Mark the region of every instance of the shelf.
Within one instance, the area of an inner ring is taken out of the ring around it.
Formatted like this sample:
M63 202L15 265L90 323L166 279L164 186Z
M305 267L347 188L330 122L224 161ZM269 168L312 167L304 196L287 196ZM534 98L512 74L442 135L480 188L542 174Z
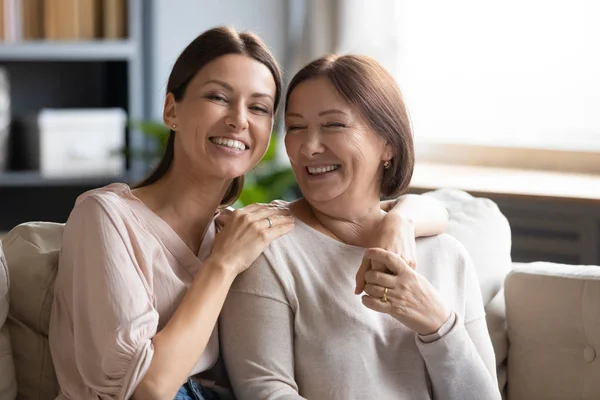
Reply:
M137 56L137 49L134 42L127 40L99 40L97 41L36 41L13 43L6 43L0 44L0 62L5 61L122 61L129 60Z
M39 172L31 171L10 171L6 172L0 172L0 188L17 187L76 187L103 186L115 182L131 182L130 176L101 176L81 177L47 178L42 176Z

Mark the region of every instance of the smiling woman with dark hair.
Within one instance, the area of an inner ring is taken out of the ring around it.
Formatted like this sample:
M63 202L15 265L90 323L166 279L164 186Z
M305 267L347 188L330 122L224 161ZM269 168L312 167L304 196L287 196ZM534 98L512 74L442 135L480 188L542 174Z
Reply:
M289 206L298 220L293 231L273 242L249 269L236 279L228 296L221 319L223 348L227 368L237 396L242 399L457 399L498 399L494 355L487 327L477 278L466 250L447 234L417 240L416 269L411 268L399 255L372 246L372 236L386 216L379 206L380 195L394 196L404 191L410 182L414 161L413 142L408 116L399 90L391 75L373 59L363 56L325 56L309 64L292 79L287 93L286 110L286 149L304 197ZM364 255L371 261L371 268L361 268L355 283L356 270Z

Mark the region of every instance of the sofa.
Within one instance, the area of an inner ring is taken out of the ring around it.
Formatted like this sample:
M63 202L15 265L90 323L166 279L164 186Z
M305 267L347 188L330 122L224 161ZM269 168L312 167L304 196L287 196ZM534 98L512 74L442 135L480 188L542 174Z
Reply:
M460 190L444 189L426 193L444 203L450 215L448 232L462 243L470 254L476 269L486 310L488 327L495 351L499 385L506 400L600 399L600 338L600 266L564 265L540 262L524 264L512 262L510 257L511 241L510 225L494 202L488 199L474 197ZM56 398L58 388L47 340L49 320L63 228L62 223L32 222L17 226L4 237L0 249L0 400L19 399L47 400Z

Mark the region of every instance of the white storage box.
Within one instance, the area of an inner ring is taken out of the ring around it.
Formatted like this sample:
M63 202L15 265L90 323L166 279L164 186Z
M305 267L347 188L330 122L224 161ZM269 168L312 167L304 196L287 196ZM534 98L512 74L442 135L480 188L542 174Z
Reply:
M117 176L123 175L125 171L125 158L122 151L125 146L125 132L127 117L123 109L43 109L38 116L39 142L39 167L41 175L45 177Z

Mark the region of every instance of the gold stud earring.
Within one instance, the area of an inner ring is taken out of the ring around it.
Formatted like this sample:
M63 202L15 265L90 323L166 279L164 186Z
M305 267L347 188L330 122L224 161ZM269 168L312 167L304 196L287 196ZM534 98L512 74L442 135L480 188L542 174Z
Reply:
M391 164L389 160L386 160L383 165L385 170L389 169Z

